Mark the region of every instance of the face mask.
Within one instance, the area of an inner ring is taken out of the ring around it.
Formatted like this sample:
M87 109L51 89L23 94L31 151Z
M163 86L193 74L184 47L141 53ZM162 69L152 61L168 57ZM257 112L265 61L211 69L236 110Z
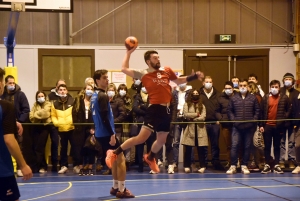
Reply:
M247 92L247 88L239 88L240 93L242 94L246 94Z
M91 96L93 93L93 91L91 90L86 90L85 92L87 96Z
M67 94L59 94L60 97L63 98L67 97Z
M110 98L114 96L115 96L115 92L113 91L108 91L107 94L109 98L110 96Z
M238 82L233 82L233 86L234 88L238 88Z
M138 79L139 80L135 80L134 83L136 86L140 85L141 81Z
M45 97L41 97L36 100L40 103L44 103L45 101Z
M206 89L211 89L212 87L212 83L205 83L204 86Z
M287 88L288 87L292 86L292 81L288 80L286 80L285 82L284 80L284 84Z
M186 83L182 84L180 84L179 87L181 89L185 89L186 85Z
M279 93L279 89L275 88L271 88L270 91L273 95L277 95Z
M120 90L119 92L120 96L125 96L126 95L126 91L124 90Z
M200 96L201 95L192 95L192 99L195 101L199 100Z
M15 88L15 86L14 85L11 85L7 86L7 88L9 91L13 91Z
M141 89L143 93L147 93L147 91L145 87L142 87Z
M225 89L225 94L229 96L233 93L233 90L231 89Z

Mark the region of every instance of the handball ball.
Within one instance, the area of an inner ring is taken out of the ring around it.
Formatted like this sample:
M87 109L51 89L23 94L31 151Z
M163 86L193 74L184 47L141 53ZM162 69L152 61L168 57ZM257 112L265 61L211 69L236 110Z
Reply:
M138 42L137 38L133 36L130 36L126 38L125 41L125 45L128 50L129 50L138 46Z

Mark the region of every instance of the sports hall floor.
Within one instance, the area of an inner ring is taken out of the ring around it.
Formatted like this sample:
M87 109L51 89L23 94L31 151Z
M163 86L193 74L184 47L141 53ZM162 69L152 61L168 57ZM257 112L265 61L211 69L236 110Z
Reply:
M261 201L281 201L285 200L292 201L300 201L300 174L292 174L290 170L281 175L273 173L265 175L258 173L252 173L249 175L244 175L239 172L233 175L228 175L221 171L216 171L209 168L204 174L197 173L183 174L183 168L179 168L179 173L172 174L168 174L166 170L162 168L161 173L154 175L148 174L150 168L146 167L143 173L139 173L133 168L128 173L126 185L136 197L134 200L186 200L219 201L223 200L228 201L250 201L254 200ZM91 176L78 176L71 171L61 176L56 173L48 172L44 175L35 173L33 178L27 182L23 182L21 178L17 178L21 194L21 200L26 201L34 200L49 201L82 201L117 200L115 197L110 195L109 191L112 185L112 179L111 175L104 175L98 174Z

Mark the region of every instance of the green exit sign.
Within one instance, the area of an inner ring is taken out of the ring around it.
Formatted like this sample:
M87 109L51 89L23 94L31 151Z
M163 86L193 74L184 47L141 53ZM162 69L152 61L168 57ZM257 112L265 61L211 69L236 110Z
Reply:
M236 35L234 34L216 34L215 37L215 43L236 43Z
M231 35L220 35L220 42L230 42L231 40Z

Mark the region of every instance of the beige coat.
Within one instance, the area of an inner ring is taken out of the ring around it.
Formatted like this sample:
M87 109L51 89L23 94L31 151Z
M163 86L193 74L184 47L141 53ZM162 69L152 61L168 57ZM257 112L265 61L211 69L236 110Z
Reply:
M208 138L205 125L204 123L198 123L196 124L188 124L184 131L182 139L181 144L191 146L195 146L195 125L197 125L198 145L199 146L208 146ZM199 117L198 116L199 111L197 107L196 111L193 104L189 109L187 103L185 103L183 108L183 112L184 116L188 119L192 119L189 121L199 122L203 122L205 121L206 113L206 109L204 105L201 113Z
M39 103L35 102L30 112L29 118L32 123L42 123L47 124L51 122L51 115L50 117L51 111L51 102L47 101L45 101L41 106Z

